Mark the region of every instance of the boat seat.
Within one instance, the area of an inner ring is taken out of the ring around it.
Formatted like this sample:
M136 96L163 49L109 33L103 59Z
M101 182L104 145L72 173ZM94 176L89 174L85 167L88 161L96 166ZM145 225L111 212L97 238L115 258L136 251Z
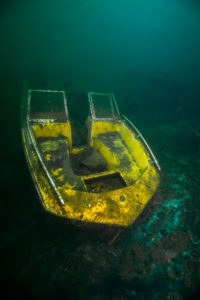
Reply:
M108 133L104 133L100 134L94 138L94 147L99 150L99 151L106 161L108 165L108 169L111 170L115 170L121 173L121 175L123 174L124 179L127 184L131 184L138 178L139 174L139 169L134 158L131 154L127 146L123 140L119 132L106 132Z
M119 133L120 132L106 132L108 133L103 133L98 135L97 137L112 153L112 154L116 156L116 157L120 162L120 166L127 165L131 163L132 161L131 155L127 147L123 141Z
M57 187L62 187L66 183L72 188L84 189L82 181L75 175L72 169L69 157L69 146L68 139L64 136L59 136L58 138L52 137L45 137L37 138L37 144L41 154L44 163L48 171L55 182Z

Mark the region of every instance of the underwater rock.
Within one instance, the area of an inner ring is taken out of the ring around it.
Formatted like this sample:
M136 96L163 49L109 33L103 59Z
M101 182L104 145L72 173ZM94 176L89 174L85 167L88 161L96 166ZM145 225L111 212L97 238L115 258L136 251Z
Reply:
M81 161L81 164L85 166L90 169L94 169L99 171L102 170L106 169L106 163L102 156L100 155L98 151L94 149L90 155L91 156L89 156Z

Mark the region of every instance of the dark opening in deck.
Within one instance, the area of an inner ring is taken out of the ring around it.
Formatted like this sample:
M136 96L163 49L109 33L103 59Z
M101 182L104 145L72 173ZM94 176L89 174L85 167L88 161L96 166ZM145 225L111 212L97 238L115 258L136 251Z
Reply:
M126 186L126 184L122 177L121 177L120 173L116 172L116 173L104 175L92 178L86 179L84 181L86 185L88 192L93 192L97 193L106 192L122 188Z

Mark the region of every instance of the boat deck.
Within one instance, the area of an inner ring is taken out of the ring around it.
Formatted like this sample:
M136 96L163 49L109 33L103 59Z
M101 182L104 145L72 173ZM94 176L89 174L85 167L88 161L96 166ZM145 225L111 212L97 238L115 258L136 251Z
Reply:
M40 137L36 138L37 146L42 158L44 164L58 188L67 184L71 189L82 191L100 191L99 186L104 183L105 187L105 190L112 190L133 184L138 177L140 172L135 160L132 156L126 144L118 132L108 132L106 133L102 133L93 138L93 147L85 148L76 154L71 153L67 137L61 135L57 138L53 137ZM95 183L99 187L95 190ZM89 180L92 175L93 179Z
M24 120L24 125L22 129L23 141L28 164L36 187L43 205L46 210L58 216L83 222L100 223L113 225L128 226L136 219L155 192L159 183L159 166L146 142L138 131L130 121L125 122L121 117L113 94L88 93L89 106L90 110L86 119L87 137L87 143L82 147L78 147L71 122L69 118L65 91L35 90L29 90L27 101L27 114Z

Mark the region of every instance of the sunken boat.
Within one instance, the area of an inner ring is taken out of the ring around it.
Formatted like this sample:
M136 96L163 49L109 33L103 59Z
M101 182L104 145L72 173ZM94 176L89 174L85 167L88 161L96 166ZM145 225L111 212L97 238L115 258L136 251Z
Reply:
M160 167L155 157L147 143L139 131L127 117L121 116L114 95L110 93L99 93L91 92L86 95L88 106L88 116L84 125L87 132L87 142L82 146L78 146L75 140L76 136L73 132L68 107L68 101L65 91L59 90L28 90L25 96L25 102L23 106L22 139L28 166L43 206L49 212L57 216L88 223L97 223L122 226L128 226L134 222L157 190L160 179ZM81 104L77 113L81 113Z

